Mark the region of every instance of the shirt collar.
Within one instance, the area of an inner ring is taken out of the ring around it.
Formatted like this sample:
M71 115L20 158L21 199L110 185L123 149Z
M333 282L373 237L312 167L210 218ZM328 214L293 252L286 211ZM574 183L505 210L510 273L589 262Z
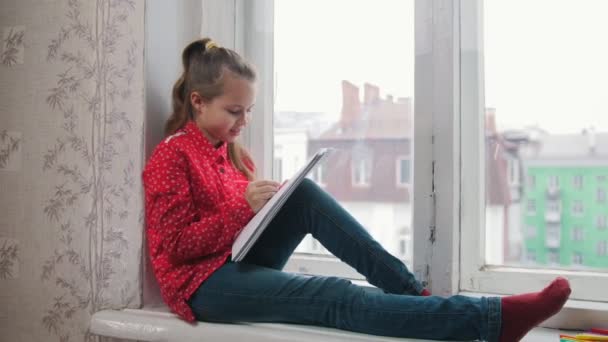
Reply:
M224 142L218 147L213 146L209 140L205 137L203 133L193 120L189 120L184 129L187 134L192 138L195 145L198 148L205 154L205 156L214 161L219 161L227 159L227 144Z

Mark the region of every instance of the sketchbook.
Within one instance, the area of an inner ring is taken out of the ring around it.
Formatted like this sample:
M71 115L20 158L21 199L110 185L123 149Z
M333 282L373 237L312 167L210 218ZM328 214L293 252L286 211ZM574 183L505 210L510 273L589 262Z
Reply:
M322 148L316 152L314 156L290 179L280 188L277 192L258 212L241 231L238 235L232 247L232 260L237 262L242 260L261 235L267 226L272 220L296 188L313 168L326 158L327 155L331 152L332 148Z

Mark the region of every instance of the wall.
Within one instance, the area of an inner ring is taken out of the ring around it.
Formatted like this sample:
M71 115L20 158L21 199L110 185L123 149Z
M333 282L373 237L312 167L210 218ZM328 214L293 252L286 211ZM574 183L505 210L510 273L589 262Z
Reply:
M141 303L142 192L140 178L143 161L144 97L143 90L144 2L127 0L65 0L23 1L3 1L0 5L0 29L4 37L0 44L0 195L0 329L3 341L78 341L99 339L87 334L88 323L93 312L107 308L139 307Z

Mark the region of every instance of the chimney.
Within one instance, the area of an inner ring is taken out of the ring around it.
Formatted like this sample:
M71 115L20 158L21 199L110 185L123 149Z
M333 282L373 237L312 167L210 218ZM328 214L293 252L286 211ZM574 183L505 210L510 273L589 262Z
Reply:
M343 79L342 84L342 91L343 101L341 113L341 122L340 122L342 129L347 128L360 118L361 110L361 105L359 97L359 88L353 84Z
M393 103L393 96L389 94L387 96L387 100L389 103Z
M372 105L378 102L379 98L379 89L378 87L368 83L364 83L364 104L367 105Z

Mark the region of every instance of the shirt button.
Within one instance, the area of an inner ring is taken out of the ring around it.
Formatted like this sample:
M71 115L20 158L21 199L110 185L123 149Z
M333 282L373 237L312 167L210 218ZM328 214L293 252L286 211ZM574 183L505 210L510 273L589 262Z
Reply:
M219 172L223 174L225 173L225 169L222 167L220 167Z

